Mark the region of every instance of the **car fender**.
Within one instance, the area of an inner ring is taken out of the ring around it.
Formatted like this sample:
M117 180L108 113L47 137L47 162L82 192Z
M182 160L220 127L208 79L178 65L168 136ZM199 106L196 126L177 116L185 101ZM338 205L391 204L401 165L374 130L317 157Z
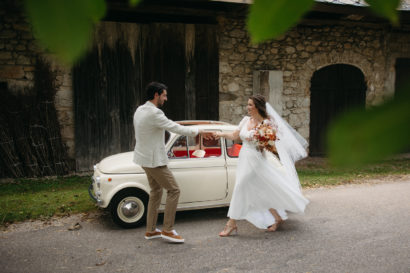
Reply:
M106 198L106 206L104 207L108 207L113 197L119 192L124 189L131 188L139 189L146 193L149 197L150 187L139 182L135 182L129 181L131 182L124 182L113 188L107 193Z

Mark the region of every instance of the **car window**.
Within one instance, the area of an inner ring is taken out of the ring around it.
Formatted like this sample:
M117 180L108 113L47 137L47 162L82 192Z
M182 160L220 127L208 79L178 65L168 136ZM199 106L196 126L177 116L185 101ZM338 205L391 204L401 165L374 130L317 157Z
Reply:
M233 141L234 140L225 139L226 152L228 156L234 158L239 156L239 153L242 146L242 143Z
M220 139L206 139L204 138L202 139L203 147L202 149L205 151L205 156L203 157L217 157L221 156L221 143Z
M202 137L202 135L198 135L194 137L188 137L188 153L190 158L202 158L217 157L221 156L221 144L220 140L210 139L209 140Z
M221 143L220 139L216 140L214 139L208 140L204 138L200 135L194 136L196 137L191 137L179 136L172 146L168 152L168 158L203 158L218 157L222 155L221 148Z
M198 136L191 137L187 137L188 141L188 153L190 158L195 158L200 157L198 153L201 153L196 151L200 150L200 135L196 135Z
M186 136L179 136L172 146L168 152L168 158L186 158L188 157L187 138Z

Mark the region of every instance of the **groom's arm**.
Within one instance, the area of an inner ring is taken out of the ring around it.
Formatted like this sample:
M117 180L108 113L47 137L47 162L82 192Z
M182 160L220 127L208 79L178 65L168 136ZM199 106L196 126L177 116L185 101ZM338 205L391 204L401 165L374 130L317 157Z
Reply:
M177 134L182 135L191 136L195 136L199 134L197 133L201 133L197 128L187 127L181 125L167 118L164 113L160 110L158 112L157 110L153 117L153 121L156 126Z

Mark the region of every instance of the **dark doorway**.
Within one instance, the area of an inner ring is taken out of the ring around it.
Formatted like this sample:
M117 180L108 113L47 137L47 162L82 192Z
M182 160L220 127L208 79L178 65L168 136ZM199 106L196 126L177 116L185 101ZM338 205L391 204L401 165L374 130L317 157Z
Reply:
M152 81L164 82L168 87L168 100L163 109L166 115L173 120L200 119L219 120L218 83L219 72L218 49L216 31L216 25L211 25L172 23L152 23L148 24L134 24L138 35L137 39L132 41L134 48L130 48L130 43L126 40L118 40L114 46L108 46L104 41L95 48L80 62L73 69L74 108L75 112L75 140L77 171L91 170L92 166L105 157L116 153L130 151L134 148L133 114L136 108L145 102L145 95L144 91L146 84Z
M351 65L337 64L325 67L315 72L312 77L311 82L311 95L310 118L310 138L309 151L311 156L322 156L326 155L326 150L325 146L326 140L326 132L331 121L341 113L350 108L357 107L365 107L366 89L367 89L363 74L360 69Z
M398 58L396 61L395 69L396 73L395 86L395 97L396 99L400 99L400 97L404 95L403 92L408 92L408 88L404 88L410 86L410 58Z

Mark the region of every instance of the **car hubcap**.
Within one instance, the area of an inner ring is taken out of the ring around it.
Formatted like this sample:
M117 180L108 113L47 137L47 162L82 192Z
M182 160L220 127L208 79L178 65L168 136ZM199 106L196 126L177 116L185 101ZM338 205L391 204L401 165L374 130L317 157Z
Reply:
M136 202L132 201L127 201L126 203L125 201L121 208L123 215L129 218L133 217L134 216L138 214L139 208Z
M118 204L117 211L119 217L122 221L130 223L137 221L143 216L144 210L144 205L142 201L139 198L131 196L132 197L127 197L125 198Z

